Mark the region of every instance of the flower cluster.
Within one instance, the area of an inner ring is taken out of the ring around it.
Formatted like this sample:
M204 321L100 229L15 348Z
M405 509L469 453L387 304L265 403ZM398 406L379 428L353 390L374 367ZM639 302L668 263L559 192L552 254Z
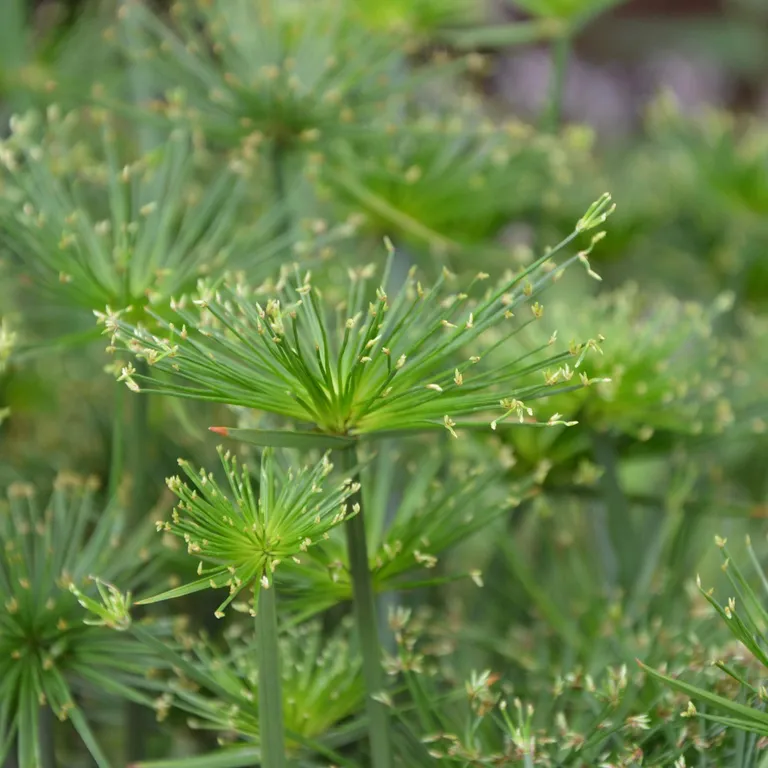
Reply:
M316 738L324 735L358 711L363 702L364 692L359 659L348 639L349 628L347 621L328 637L319 622L311 622L286 630L279 642L282 665L283 707L288 732L307 738ZM258 743L260 735L258 710L259 694L258 662L253 651L255 637L236 623L226 630L224 648L204 638L186 636L181 638L185 653L192 654L192 661L179 670L180 679L164 703L165 708L172 706L188 713L190 725L196 728L213 728L230 738L235 737ZM222 689L228 692L227 698L210 695Z
M149 649L123 633L114 633L111 628L126 629L130 621L125 603L115 603L117 593L89 575L95 572L134 588L139 587L163 565L150 544L151 528L142 527L129 535L123 513L113 505L102 511L95 505L96 482L65 474L58 476L51 498L41 509L34 486L16 482L8 488L8 501L0 506L0 601L4 609L0 623L0 683L3 705L0 720L0 744L7 745L17 736L19 765L34 766L42 706L48 706L61 721L69 721L99 766L108 764L92 731L83 699L97 699L106 693L150 706L152 700L143 692L154 685L147 677L159 661ZM102 610L100 620L90 621L88 611L98 590L108 598L110 613ZM10 702L19 716L7 718Z
M176 597L207 589L227 588L230 592L215 613L222 618L224 610L243 589L256 585L266 589L270 588L275 570L280 564L327 538L330 530L358 511L356 507L347 504L347 499L359 490L359 484L348 478L332 489L325 491L322 485L334 467L326 456L316 465L296 471L292 468L282 470L270 449L262 457L258 494L254 490L247 466L239 464L237 458L220 448L219 452L226 477L228 492L224 491L211 473L201 469L198 474L183 460L178 461L191 486L177 476L167 479L168 488L181 499L169 521L158 521L156 528L182 538L186 542L188 554L200 559L198 570L199 579L144 600L145 604ZM255 614L258 600L257 587L252 607L237 605Z
M44 118L33 112L11 119L12 135L0 145L0 160L9 178L0 205L13 248L29 270L37 287L89 311L107 305L119 308L137 307L156 302L194 285L195 279L227 264L242 264L246 254L250 267L276 254L281 244L273 238L274 215L232 234L248 195L248 184L229 167L213 175L206 170L206 151L182 130L176 130L164 144L146 152L132 150L126 137L122 137L104 114L63 113L53 105ZM95 151L83 136L102 134Z
M373 292L367 288L374 271L367 267L351 273L347 301L336 307L329 307L308 274L280 280L269 296L238 279L218 289L201 284L196 297L171 302L179 322L169 322L150 310L151 317L168 333L164 338L128 321L120 312L99 317L112 339L111 351L119 341L159 372L171 373L171 377L140 377L132 366L125 366L120 377L135 391L144 388L180 397L223 402L277 414L336 437L446 429L456 438L458 427L492 426L532 401L594 382L583 372L570 383L588 351L599 347L596 339L574 340L565 352L551 353L554 336L536 347L514 344L514 337L545 314L538 296L570 263L587 260L583 250L557 266L551 257L584 232L601 224L612 210L607 194L589 209L572 234L542 258L478 295L472 295L489 276L480 272L466 290L451 291L452 274L445 271L432 288L425 288L412 270L403 286L391 297L386 290L392 249L381 285ZM475 418L499 409L504 409L498 417L479 421ZM557 413L544 424L561 423Z

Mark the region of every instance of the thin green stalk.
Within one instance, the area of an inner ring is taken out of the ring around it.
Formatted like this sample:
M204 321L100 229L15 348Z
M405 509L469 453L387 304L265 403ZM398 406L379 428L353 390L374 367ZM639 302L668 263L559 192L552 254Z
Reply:
M108 481L108 497L110 501L116 498L122 480L124 464L124 445L125 437L124 433L126 388L122 383L118 382L115 387L113 406L113 420L110 462Z
M549 95L544 118L544 129L555 133L559 128L561 122L567 70L571 47L571 40L569 31L565 30L561 35L554 39L551 46L552 68Z
M148 451L150 442L149 437L149 397L145 394L132 397L132 418L126 436L128 440L127 453L127 467L130 477L129 520L136 522L142 519L149 512L149 471ZM146 748L148 731L152 728L153 723L144 707L130 700L126 703L125 718L125 749L130 762L144 760L147 756ZM136 366L138 374L146 376L150 374L149 367L145 361L139 360Z
M280 235L289 235L292 228L291 216L287 200L287 184L286 149L279 139L275 139L272 144L270 155L275 198L278 206L283 209L279 211L280 217L279 231Z
M275 588L274 584L269 588L261 587L256 618L259 650L259 724L262 756L261 765L265 768L282 768L286 766L282 698L282 682L278 643L278 632Z
M597 464L603 468L603 474L599 482L604 504L596 506L595 515L597 528L595 533L603 564L604 575L611 586L621 586L625 588L630 584L635 565L635 559L630 556L636 547L631 528L630 509L619 479L618 454L615 436L610 432L593 432L592 438L594 457Z
M57 764L55 752L54 731L54 717L50 707L46 705L40 708L39 729L39 733L41 760L41 768L56 768Z
M376 603L369 566L362 495L358 492L350 498L350 505L360 504L359 512L345 523L349 564L353 593L354 610L362 656L363 674L367 692L366 705L371 755L371 767L376 768L388 768L392 765L387 708L373 697L384 689ZM348 472L354 470L358 463L355 446L339 451L341 469Z

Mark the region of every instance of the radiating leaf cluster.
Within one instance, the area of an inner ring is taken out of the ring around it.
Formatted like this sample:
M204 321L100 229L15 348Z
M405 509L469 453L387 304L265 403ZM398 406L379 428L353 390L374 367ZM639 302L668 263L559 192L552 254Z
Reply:
M149 603L181 596L207 589L228 588L229 594L216 611L217 618L242 590L256 585L251 613L256 611L258 587L270 588L274 572L280 563L296 556L328 536L328 532L357 511L345 502L358 489L358 484L347 478L335 487L324 490L323 485L333 468L327 456L313 467L282 470L269 449L262 458L258 491L254 490L249 470L228 452L219 449L227 484L223 489L211 473L203 469L196 473L185 460L178 461L188 481L176 476L167 479L168 488L181 500L173 512L171 521L158 521L157 529L184 539L189 554L199 559L198 580L147 599L142 602Z
M655 430L693 434L722 431L733 423L735 416L732 400L743 386L744 374L736 364L734 349L715 334L714 327L731 307L733 297L725 294L710 306L680 300L670 295L650 296L642 294L636 282L614 291L580 298L575 302L555 302L547 320L532 330L541 334L567 326L571 334L583 333L587 329L604 335L603 354L593 359L589 369L606 380L586 390L575 392L557 404L569 418L577 418L598 428L609 427L648 440Z
M270 238L274 218L267 217L244 228L239 226L248 188L246 180L228 168L209 173L204 149L196 146L188 134L176 130L166 143L144 153L131 149L130 140L120 136L111 123L98 112L94 121L75 111L62 115L54 105L44 118L33 112L12 120L13 134L0 145L5 183L0 205L11 247L24 264L37 288L60 301L91 310L109 305L117 308L138 307L164 299L194 284L195 279L233 263L254 268L260 260L276 255L278 243ZM89 133L102 136L90 142Z
M453 548L467 541L475 534L491 526L535 491L532 480L509 486L501 484L502 467L478 465L466 460L447 461L442 452L421 450L418 461L405 454L382 446L380 453L362 467L361 476L371 574L375 590L380 593L426 587L470 576L479 587L483 583L479 568L464 573L436 568ZM333 534L330 540L311 550L300 566L288 568L281 578L281 586L291 596L291 609L306 615L352 598L348 558L342 537Z
M713 658L710 663L721 670L732 691L730 695L687 682L679 678L644 667L650 675L691 698L683 717L697 717L732 728L753 733L763 738L768 737L768 717L764 703L768 695L764 682L768 661L768 611L765 606L768 595L768 581L765 575L765 567L754 550L749 536L746 545L747 556L757 576L754 580L750 579L733 560L725 539L718 536L715 541L722 554L723 566L732 595L723 601L715 597L713 589L703 590L700 579L696 579L702 595L715 610L747 656L735 654L733 659Z
M97 573L108 579L117 579L129 589L139 587L157 575L162 562L149 542L146 526L131 532L121 511L114 506L99 510L94 482L69 475L59 475L50 499L42 506L33 486L17 483L8 487L8 499L0 507L0 600L4 608L0 617L0 757L6 756L16 740L19 764L33 768L42 765L40 734L41 707L49 707L60 720L70 722L100 768L110 765L91 727L88 707L105 693L151 706L152 700L141 690L153 687L147 677L159 661L152 652L132 638L101 625L90 623L89 613L81 607L73 590L86 600L98 590L91 574Z
M401 38L382 32L374 35L355 19L356 8L347 0L319 0L308 13L303 3L292 0L253 2L246 0L174 2L169 25L142 3L127 3L123 18L137 24L147 33L149 45L144 49L124 51L127 55L152 62L157 86L168 91L169 98L159 100L153 107L172 121L202 130L209 136L231 143L245 142L257 147L264 139L284 147L328 146L336 137L366 138L382 115L386 104L405 88L414 88L414 76L407 71Z
M346 623L327 637L319 622L310 622L288 630L280 639L280 653L282 661L283 705L287 732L311 739L322 737L362 710L364 693L359 658L349 643ZM173 685L172 705L187 712L194 728L216 730L230 739L235 737L259 743L258 692L258 670L252 633L234 624L227 633L224 645L200 638L187 638L183 640L195 671L194 679L182 670L180 681ZM230 701L220 695L210 696L221 688L228 690ZM292 750L301 744L293 741Z
M572 262L586 259L581 251L556 265L552 257L580 234L600 224L611 211L608 195L593 204L570 236L536 262L478 294L488 275L480 272L466 290L454 290L447 271L427 290L413 272L391 298L385 290L390 261L378 289L369 288L374 271L367 267L351 272L346 302L331 306L312 283L310 273L254 289L238 279L218 288L202 284L196 296L172 302L179 321L171 323L152 315L168 335L158 336L110 311L100 318L114 346L120 342L164 376L141 377L130 364L120 375L132 389L163 392L174 396L223 402L277 414L333 435L361 435L446 428L454 435L460 418L472 417L467 426L493 425L512 414L532 414L528 402L592 382L584 372L577 379L580 385L568 384L587 353L598 346L594 339L574 340L568 350L552 355L550 339L535 346L517 344L515 336L545 313L538 299L542 291ZM502 413L495 420L487 415L501 405ZM546 424L558 423L557 413Z

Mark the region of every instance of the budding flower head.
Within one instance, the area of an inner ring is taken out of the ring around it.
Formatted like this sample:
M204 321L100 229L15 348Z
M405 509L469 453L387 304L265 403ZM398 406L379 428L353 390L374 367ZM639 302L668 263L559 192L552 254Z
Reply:
M315 426L314 431L325 435L374 438L379 433L395 430L434 431L447 427L446 414L470 428L487 428L488 420L477 415L497 411L500 401L529 402L574 388L567 352L555 352L548 344L532 352L514 338L528 322L510 315L510 309L526 303L538 317L543 308L536 298L576 256L550 270L554 254L568 245L568 238L529 267L485 289L484 293L454 292L447 286L457 278L445 271L431 288L424 288L411 271L399 291L387 288L392 265L390 252L382 280L371 283L375 272L367 267L350 275L350 304L340 313L324 303L326 298L294 269L294 278L253 290L241 281L212 286L203 282L194 301L174 304L179 321L171 322L150 309L149 314L164 335L155 335L119 316L115 339L166 376L153 378L152 388L179 397L196 397L251 408ZM511 408L521 422L525 411L533 419L533 409L527 404ZM127 384L137 383L128 367L121 375ZM581 359L590 345L586 341L577 348ZM535 374L553 370L542 382ZM511 414L507 412L493 421L497 425ZM179 334L178 327L187 328L185 337Z
M71 113L62 121L49 111L47 121L33 112L29 131L16 131L3 145L16 159L6 181L18 201L16 210L4 218L6 233L21 259L28 261L36 277L34 289L44 289L84 312L109 305L118 309L163 301L190 284L217 259L219 268L247 250L258 258L272 240L269 221L258 222L252 230L233 240L229 223L246 202L246 183L226 168L202 186L197 183L203 159L189 132L177 131L164 143L145 153L121 157L131 143L117 143L109 119L98 113ZM82 122L102 133L102 141L85 150Z
M304 551L351 515L344 501L357 490L358 485L348 480L326 490L325 482L333 467L326 454L316 465L298 470L283 467L271 449L265 450L261 460L259 492L255 493L248 468L219 447L227 491L220 486L212 474L202 469L196 473L187 462L179 462L187 481L170 478L167 485L180 500L167 530L185 541L188 552L201 562L198 571L200 579L141 601L145 604L181 596L206 589L229 589L229 594L216 611L220 616L243 589L257 585L264 589L271 589L271 576L279 564Z
M29 765L30 754L25 743L30 733L40 731L40 707L44 702L61 721L72 720L78 734L87 734L83 744L97 762L102 759L101 748L90 730L89 708L84 708L77 694L98 681L120 679L123 693L135 700L144 700L143 670L149 671L154 659L151 651L131 635L131 594L120 591L116 584L129 583L139 589L145 588L146 556L159 554L155 546L146 546L152 535L148 522L134 519L129 526L122 510L115 503L99 510L96 480L62 472L54 480L52 493L47 500L30 484L13 484L7 488L7 499L0 502L0 606L5 610L0 625L0 648L4 649L2 681L5 699L12 704L11 712L26 712L23 717L13 717L3 724L4 738L13 742L18 732L18 765ZM146 630L157 641L167 640L165 627L160 623ZM142 674L125 674L129 669L142 670Z

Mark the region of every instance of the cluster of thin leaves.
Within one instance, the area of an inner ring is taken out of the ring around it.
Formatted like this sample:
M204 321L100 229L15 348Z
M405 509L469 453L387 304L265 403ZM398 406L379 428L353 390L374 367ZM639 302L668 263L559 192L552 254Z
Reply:
M254 491L248 467L240 465L236 457L219 449L227 484L227 492L220 487L212 473L202 469L197 473L183 460L178 461L192 487L177 476L167 479L168 487L181 500L173 512L171 521L158 521L156 528L184 539L189 554L200 560L197 580L144 600L148 603L179 597L202 590L228 588L229 594L216 611L217 618L223 617L225 608L245 589L256 585L252 604L241 608L255 615L257 609L259 586L270 589L274 572L279 565L327 537L330 530L359 511L346 500L359 490L359 484L348 478L331 490L324 490L323 484L334 467L326 456L316 465L296 471L292 468L282 469L270 449L266 450L261 460L258 492Z
M626 666L602 669L596 679L579 670L553 679L540 698L542 711L518 698L511 686L490 670L471 673L465 677L451 670L446 650L439 642L429 646L427 625L435 619L400 609L390 614L390 624L397 640L397 654L389 660L389 672L403 681L409 692L415 711L392 704L401 725L395 736L400 754L408 765L425 766L434 764L492 766L575 766L590 765L619 768L633 766L644 756L643 744L651 741L658 727L647 714L633 714L625 702L632 683ZM672 763L650 760L649 765L668 765Z
M169 98L153 103L154 110L175 122L204 131L206 135L231 143L258 146L264 138L283 148L328 146L337 138L365 138L377 133L373 128L385 113L387 103L417 86L425 77L408 72L401 37L382 31L375 35L357 21L352 2L321 0L309 14L301 2L177 2L172 6L170 24L141 3L127 3L121 18L138 26L145 34L146 45L124 51L130 57L152 62L157 86L167 89Z
M258 706L258 665L253 652L255 637L239 624L233 624L225 633L223 643L203 637L180 636L178 679L171 684L169 693L158 701L158 714L163 719L171 707L187 713L190 727L214 731L222 735L225 745L219 754L227 756L230 765L251 765L254 758L253 746L236 743L243 740L258 745L260 732ZM358 737L359 723L354 720L362 707L364 694L359 658L347 637L349 628L346 622L329 636L317 621L286 630L279 641L282 664L283 706L290 750L294 750L334 733L333 743L339 744L345 740L344 731L348 731L353 739ZM244 762L236 763L238 756Z
M85 115L75 111L64 114L51 105L45 119L33 111L11 121L12 133L0 146L5 181L1 206L11 247L23 261L38 289L87 310L108 305L123 308L155 303L189 287L202 275L219 271L227 264L242 264L246 254L252 269L259 259L273 258L284 244L273 238L274 214L245 228L235 226L247 200L248 183L230 168L213 174L205 172L209 159L205 150L179 129L156 149L126 153L110 119L104 114Z
M607 194L589 209L572 234L542 258L475 298L468 292L489 277L480 272L466 292L449 292L451 276L446 270L431 289L425 289L413 272L391 299L382 286L372 294L367 285L374 270L365 267L350 274L347 300L334 308L326 303L308 273L255 289L238 280L220 287L201 285L196 296L171 302L179 322L170 322L149 310L154 320L168 333L163 338L127 321L121 312L108 309L97 316L112 340L110 351L120 342L159 373L152 376L139 375L131 364L122 367L121 377L131 389L160 392L179 397L217 401L276 414L338 438L331 445L344 445L344 437L446 428L455 438L460 419L503 409L495 419L486 418L492 428L513 413L521 422L533 411L525 403L594 382L581 372L578 385L569 383L588 351L599 348L596 339L574 340L566 351L552 355L550 339L536 348L522 347L510 354L509 345L521 330L542 317L544 309L537 299L542 291L574 261L587 261L582 251L557 266L551 257L581 234L599 225L612 210ZM559 424L558 413L543 424ZM484 423L473 419L465 424L473 428ZM387 270L380 285L387 285Z
M768 587L764 565L757 555L748 536L746 542L747 556L758 577L754 585L732 559L726 540L718 536L716 542L723 559L722 569L734 594L723 603L714 596L714 589L705 590L697 577L697 585L702 595L720 617L741 648L741 653L732 654L730 658L719 657L711 659L711 664L726 675L726 690L717 691L686 682L680 678L645 667L650 675L691 698L684 713L685 717L701 717L708 721L755 734L760 737L768 738L768 718L764 703L768 695L764 684L765 672L768 667L767 639L768 617L766 602Z
M107 693L151 707L152 700L144 691L153 687L149 674L160 662L150 649L114 629L125 629L125 605L117 606L111 617L94 620L89 611L92 594L114 595L90 575L96 572L107 579L116 579L132 590L161 575L162 559L150 542L151 527L129 532L122 512L113 505L102 511L97 505L95 482L70 475L59 475L49 501L41 507L34 487L20 482L8 487L8 499L0 508L0 540L3 556L0 560L0 599L4 607L0 619L0 757L5 757L16 742L20 766L41 765L41 708L48 708L62 721L69 721L100 768L110 765L89 723L89 709Z
M488 242L505 224L526 213L528 205L539 204L543 189L551 196L555 189L568 185L581 154L575 146L570 154L563 150L562 140L536 133L532 127L516 121L498 125L489 119L478 118L476 105L462 108L459 104L444 115L429 113L413 119L407 128L389 131L369 150L359 154L351 147L339 149L331 160L320 157L306 171L317 177L329 200L346 202L367 211L368 227L378 234L397 235L414 244L427 244L433 253L445 256L471 245L473 249L488 250Z
M606 333L605 355L595 358L590 368L605 380L589 390L571 394L557 404L568 417L577 418L599 429L610 428L647 441L656 430L694 435L704 432L721 432L733 423L735 415L731 399L745 383L746 374L737 364L731 347L714 333L715 325L732 306L733 296L724 293L710 308L693 302L683 302L671 296L648 297L642 294L636 282L619 289L580 301L576 307L555 301L546 322L533 330L546 332L549 327L556 329L567 321L575 333L584 328Z
M481 570L472 568L459 572L438 567L454 547L469 540L473 535L492 526L535 490L532 478L517 484L503 485L501 467L485 467L463 460L446 461L442 451L420 452L418 461L401 452L382 445L380 452L369 461L364 460L360 475L371 574L375 590L380 593L430 587L469 577L479 586L483 584ZM303 615L310 615L352 597L348 558L342 537L333 534L322 546L311 549L299 568L290 566L283 575L281 583L291 598L290 609Z

